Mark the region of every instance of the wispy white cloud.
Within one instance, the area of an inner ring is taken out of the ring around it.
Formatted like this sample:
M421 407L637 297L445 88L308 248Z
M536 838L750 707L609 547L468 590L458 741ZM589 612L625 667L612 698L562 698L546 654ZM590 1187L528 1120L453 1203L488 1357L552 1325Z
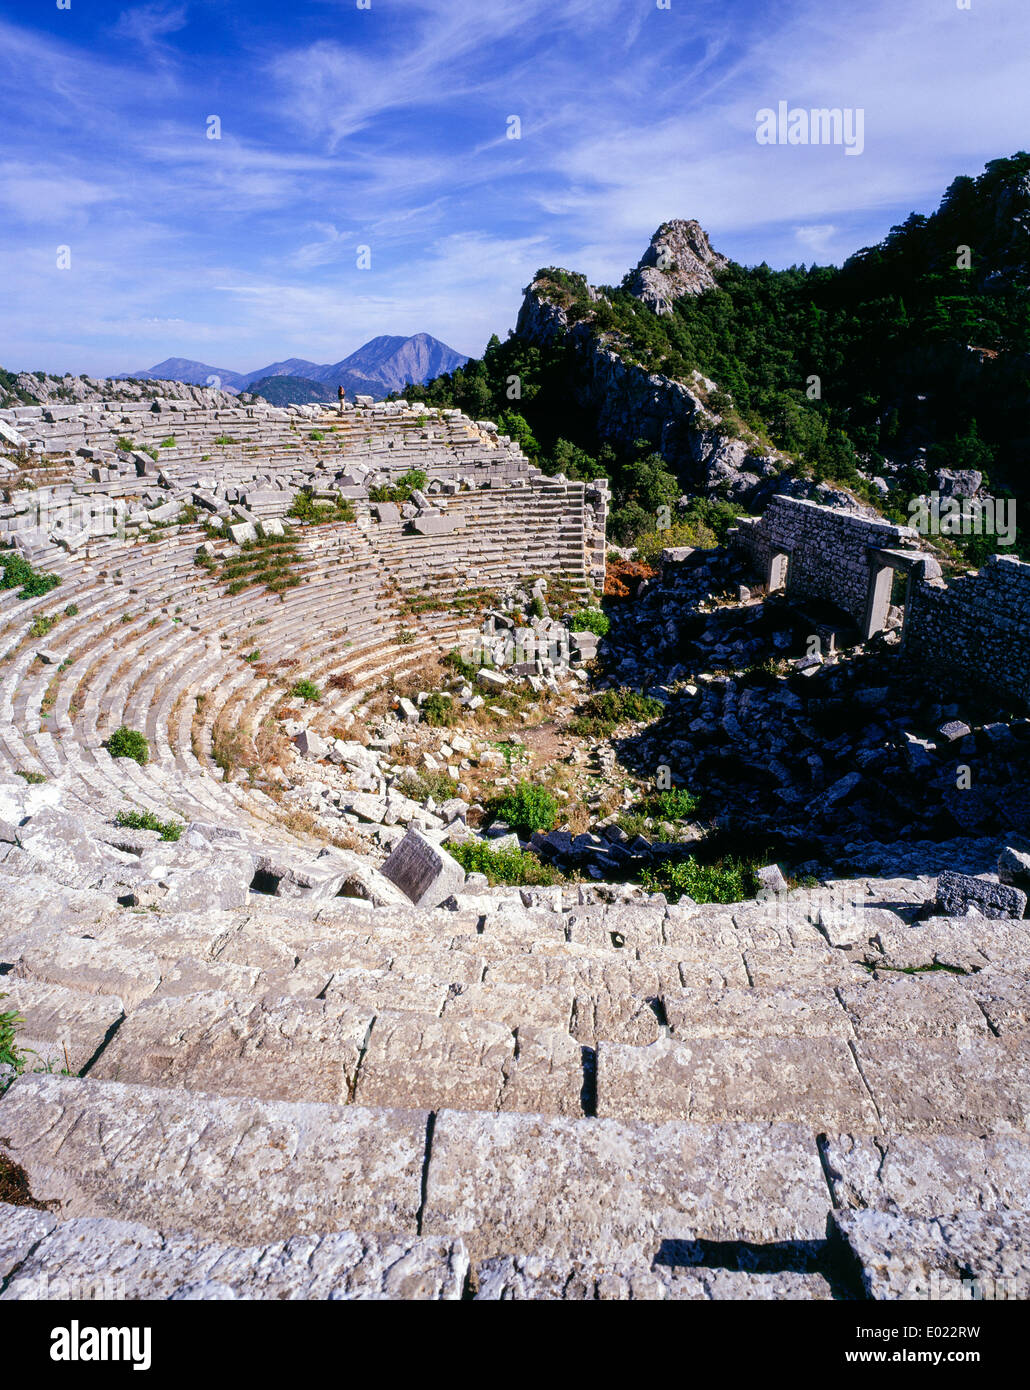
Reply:
M157 44L168 35L182 30L188 22L187 6L182 4L145 3L133 6L122 11L112 27L112 37L149 47Z
M291 355L336 360L374 334L426 330L469 352L515 321L521 287L540 263L570 264L600 283L619 280L661 220L697 216L723 251L745 260L840 259L915 206L930 208L953 176L1025 145L1030 122L1030 87L1023 74L1030 19L1024 0L993 0L964 13L939 0L867 0L857 16L826 8L824 0L794 0L770 26L761 0L693 0L659 12L651 0L401 0L360 13L349 0L294 0L290 10L268 0L231 7L209 0L126 5L94 31L0 21L0 99L5 109L5 148L0 170L0 248L5 272L0 363L121 371L174 353L244 367ZM758 146L754 137L755 111L782 99L797 105L861 106L866 112L866 151L846 159L839 148ZM73 247L73 271L55 271L56 245ZM359 243L373 247L372 272L354 265ZM507 115L521 116L522 140L505 139ZM205 138L211 111L222 119L222 140Z

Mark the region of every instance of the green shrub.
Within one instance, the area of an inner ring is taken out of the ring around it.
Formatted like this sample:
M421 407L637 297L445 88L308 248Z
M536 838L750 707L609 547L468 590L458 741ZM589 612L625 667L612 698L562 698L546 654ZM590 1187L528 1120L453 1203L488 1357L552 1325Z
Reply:
M308 439L317 442L325 441L325 432L318 430L313 430L308 433Z
M636 837L645 835L648 829L648 818L644 811L624 811L617 816L617 824L631 839Z
M182 822L168 821L161 821L153 812L119 812L116 817L116 824L125 828L159 831L162 840L174 842L180 839L184 826Z
M730 903L739 902L755 896L757 889L755 866L745 861L727 858L710 865L700 863L695 859L667 862L641 872L641 884L651 892L662 892L674 902L685 894L698 903Z
M65 607L64 611L65 615L70 617L78 615L79 609L77 605L72 602Z
M648 722L661 716L664 712L664 705L659 701L629 689L608 689L593 693L581 708L581 713L570 721L570 730L579 736L609 736L620 725L630 722Z
M294 684L291 690L291 694L308 702L319 702L322 693L319 687L308 679L301 679Z
M49 615L41 615L35 619L30 629L30 635L34 638L39 638L45 636L55 627L59 620L60 615L54 614Z
M490 884L523 885L548 885L561 881L555 870L543 864L534 853L519 849L495 850L482 841L471 839L460 843L448 842L445 848L469 874L475 872L485 874Z
M571 631L589 631L602 637L608 634L610 627L610 621L607 615L599 609L593 608L588 608L582 610L573 616L566 624Z
M323 524L333 521L352 521L356 518L353 505L350 499L337 496L336 502L316 501L310 488L303 488L296 494L287 513L291 517L314 524Z
M549 831L553 829L558 817L558 804L554 796L544 788L525 782L520 782L499 801L494 808L498 817L524 838L536 830Z
M149 756L149 746L146 737L139 731L131 729L126 726L121 726L111 735L106 744L107 750L112 757L130 757L142 766L147 763Z
M0 556L0 562L3 566L3 575L0 581L0 590L21 589L17 596L21 600L44 595L62 583L60 577L55 574L38 572L21 556L11 551Z
M423 470L412 469L400 476L394 485L371 488L368 493L371 502L406 502L414 490L423 490L427 481L427 475Z
M116 449L123 452L130 452L134 451L136 446L130 438L121 435L116 442Z
M453 727L458 721L458 712L450 696L435 691L428 696L422 707L422 712L426 723L433 727Z
M670 788L657 793L647 800L648 815L670 821L690 818L696 811L700 799L685 788Z
M23 1055L18 1049L16 1041L16 1031L24 1022L24 1018L15 1011L2 1011L0 1015L0 1065L12 1068L17 1072L21 1070L23 1063ZM0 999L8 998L7 994L0 994Z
M161 441L159 447L163 449L172 448L176 447L177 442L174 434Z
M664 530L650 529L637 534L634 541L639 559L648 564L657 564L664 549L689 546L701 549L710 549L716 547L717 539L713 530L703 522L684 522L677 522Z
M457 648L454 648L443 657L443 663L470 682L475 680L479 667L474 663L463 657Z
M35 771L23 770L19 769L16 774L23 779L29 784L41 784L47 781L45 774Z
M409 772L400 777L396 784L398 790L404 795L415 801L425 803L430 797L439 804L456 796L454 781L446 771L434 771L426 769L419 773Z

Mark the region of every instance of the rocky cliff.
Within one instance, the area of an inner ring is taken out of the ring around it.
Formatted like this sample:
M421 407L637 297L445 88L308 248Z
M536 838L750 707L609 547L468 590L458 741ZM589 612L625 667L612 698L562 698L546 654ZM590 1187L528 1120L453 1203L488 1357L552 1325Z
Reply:
M594 311L581 312L575 321L548 274L542 274L527 287L514 332L523 341L544 348L560 342L572 351L577 370L576 402L594 415L599 436L628 449L638 440L646 438L679 474L686 490L724 494L744 507L758 511L775 493L814 499L824 504L863 509L845 489L810 482L793 474L793 460L763 444L755 435L738 434L708 402L717 384L695 370L687 382L649 371L633 361L618 333L599 330ZM652 278L642 283L659 292L654 276L675 274L682 281L678 293L699 293L703 287L699 270L693 279L694 289L686 288L686 270L663 272L653 268ZM664 223L653 239L649 251L664 244L664 228L698 228L692 244L708 246L707 238L695 222ZM599 306L604 298L602 291L587 287L591 302ZM725 259L712 254L704 272L711 277L713 267Z

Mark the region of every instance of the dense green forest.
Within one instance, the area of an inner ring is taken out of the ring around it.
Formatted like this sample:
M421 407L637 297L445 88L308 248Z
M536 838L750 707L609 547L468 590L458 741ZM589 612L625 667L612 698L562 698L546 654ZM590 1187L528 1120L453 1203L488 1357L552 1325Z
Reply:
M796 266L782 271L729 264L713 291L679 298L671 315L658 316L621 286L601 287L603 299L591 300L584 277L551 268L537 274L572 322L585 321L628 359L681 380L696 368L719 384L707 403L725 417L729 432L752 431L790 456L807 476L843 482L869 497L868 477L884 476L892 488L881 506L898 520L908 520L908 499L931 490L937 468L977 469L993 495L1030 503L1030 153L990 162L978 178L957 177L932 216L913 214L877 245L854 254L841 268ZM684 490L666 462L646 445L627 452L598 439L594 419L571 403L577 372L576 357L560 342L544 351L511 334L504 344L493 336L482 358L415 391L430 405L456 405L476 417L494 417L547 472L577 477L609 476L614 490L613 536L627 542L653 527L655 510ZM734 509L717 501L692 507L692 519L722 529ZM969 537L964 549L971 560L994 548L991 538ZM510 377L520 378L521 398L508 399ZM1026 526L1021 526L1020 553L1030 553Z

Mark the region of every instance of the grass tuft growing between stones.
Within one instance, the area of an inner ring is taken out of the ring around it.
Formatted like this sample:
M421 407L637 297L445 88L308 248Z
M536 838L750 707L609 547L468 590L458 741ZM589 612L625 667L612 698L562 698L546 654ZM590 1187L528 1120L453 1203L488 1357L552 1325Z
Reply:
M162 840L174 842L180 839L184 826L182 822L161 820L152 812L118 812L115 823L124 828L156 831L160 833Z

